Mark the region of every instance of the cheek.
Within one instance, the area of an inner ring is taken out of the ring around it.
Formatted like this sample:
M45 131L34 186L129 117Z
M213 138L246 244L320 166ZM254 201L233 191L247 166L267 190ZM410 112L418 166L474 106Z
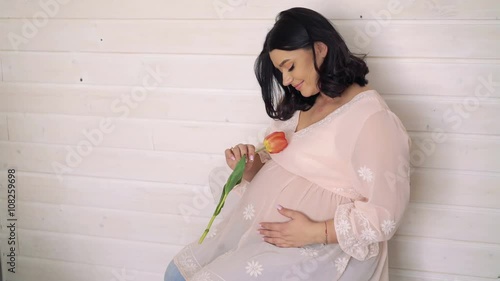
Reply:
M316 87L319 77L317 73L316 73L315 70L311 71L307 77L307 85L308 83L311 87L312 86Z
M318 76L319 78L318 74L317 74L313 64L311 63L308 68L307 78L308 82L308 84L312 85L316 85L317 84Z

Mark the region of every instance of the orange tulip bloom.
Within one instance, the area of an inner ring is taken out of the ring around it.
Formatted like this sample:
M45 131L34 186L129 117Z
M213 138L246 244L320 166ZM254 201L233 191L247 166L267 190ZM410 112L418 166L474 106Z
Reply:
M264 146L264 148L257 150L259 151L263 149L264 149L268 152L273 154L278 153L282 151L287 147L288 143L288 142L285 136L285 133L280 131L281 132L274 132L270 134L266 137L265 138L263 142Z

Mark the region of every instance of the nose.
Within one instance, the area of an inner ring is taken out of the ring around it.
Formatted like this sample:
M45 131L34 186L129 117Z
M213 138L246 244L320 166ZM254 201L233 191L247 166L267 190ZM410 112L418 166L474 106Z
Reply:
M283 84L284 86L288 86L292 83L293 79L290 75L285 72L283 74L282 81L283 79Z

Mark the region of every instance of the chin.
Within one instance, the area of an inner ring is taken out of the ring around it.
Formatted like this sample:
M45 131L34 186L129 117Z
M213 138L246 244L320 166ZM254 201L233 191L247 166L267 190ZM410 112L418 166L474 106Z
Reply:
M303 97L307 97L305 98L317 95L318 93L307 91L301 92L299 91Z

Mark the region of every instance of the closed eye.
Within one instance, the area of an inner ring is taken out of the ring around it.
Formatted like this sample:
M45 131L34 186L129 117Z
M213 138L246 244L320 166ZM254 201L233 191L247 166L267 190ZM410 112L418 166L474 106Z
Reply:
M294 65L292 65L289 69L288 71L293 71L294 67Z

